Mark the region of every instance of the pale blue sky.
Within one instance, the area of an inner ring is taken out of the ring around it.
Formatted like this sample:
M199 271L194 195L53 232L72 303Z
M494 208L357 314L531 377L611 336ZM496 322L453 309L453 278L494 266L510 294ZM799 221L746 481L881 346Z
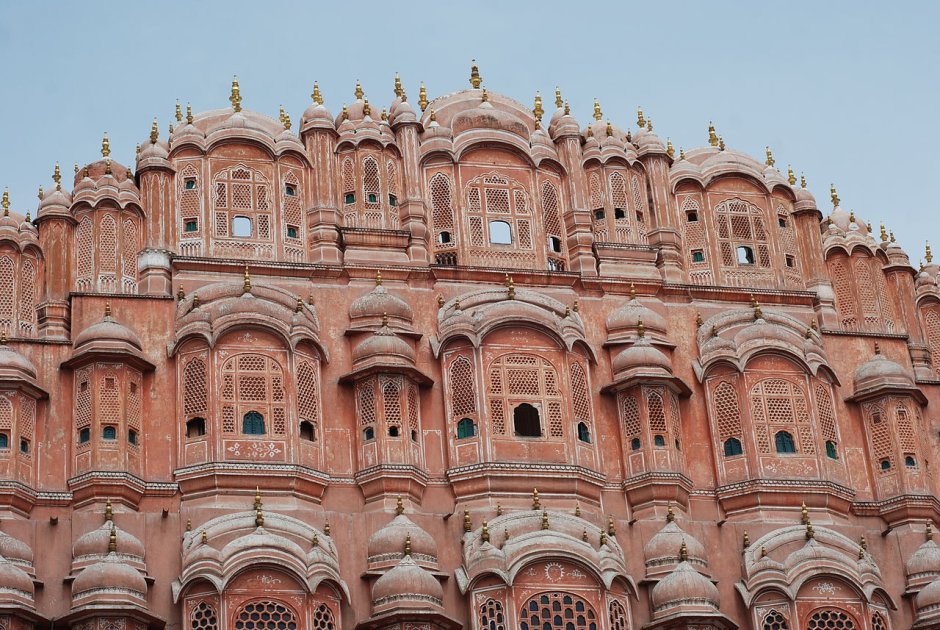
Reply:
M318 79L328 107L335 113L352 98L355 79L360 79L373 106L384 107L391 101L393 74L398 71L413 101L423 79L431 96L466 88L470 58L477 58L487 87L529 104L538 89L549 106L555 85L560 85L579 121L589 120L594 96L599 97L605 115L621 126L634 125L637 104L653 119L656 133L686 148L705 144L710 118L729 146L763 158L765 144L772 146L779 167L804 171L823 212L829 213L828 183L835 182L844 206L875 224L884 219L916 263L923 255L924 238L940 239L940 203L934 191L940 171L940 37L940 2L615 2L335 2L103 2L0 2L0 187L9 187L15 211L35 210L38 185L49 187L55 159L70 177L73 162L83 164L98 158L102 131L109 131L114 159L133 166L134 145L147 137L153 116L159 116L164 137L177 99L192 102L195 111L227 106L231 75L239 75L244 107L274 115L282 103L296 122L308 102L313 81Z

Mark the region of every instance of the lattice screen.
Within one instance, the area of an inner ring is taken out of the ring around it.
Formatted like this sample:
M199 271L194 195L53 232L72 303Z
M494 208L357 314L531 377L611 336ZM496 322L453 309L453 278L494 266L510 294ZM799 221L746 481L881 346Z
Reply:
M259 354L247 353L232 356L222 364L221 373L223 382L222 393L223 406L228 409L232 422L227 425L225 413L223 413L223 429L233 431L239 426L237 421L250 411L258 412L264 417L266 430L277 435L286 435L286 397L283 384L283 371L279 363L273 358Z

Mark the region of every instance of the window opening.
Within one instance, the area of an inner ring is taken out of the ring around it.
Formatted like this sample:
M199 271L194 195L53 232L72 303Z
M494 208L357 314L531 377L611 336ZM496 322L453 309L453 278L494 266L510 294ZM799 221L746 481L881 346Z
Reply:
M590 432L586 423L582 422L578 422L577 428L578 440L582 442L589 443L591 442Z
M916 468L917 466L915 458L911 455L906 455L905 458L905 466L909 468Z
M737 259L739 264L754 264L755 259L754 258L753 250L749 247L745 246L738 246L736 252L737 250Z
M252 222L250 218L245 216L235 216L232 220L232 235L236 237L252 237Z
M698 213L695 211L690 211L686 212L687 222L696 222L699 220L698 217Z
M196 178L186 178L184 181L184 190L192 190L196 189Z
M355 193L346 193L344 199L345 204L354 204L355 202Z
M206 422L204 418L198 417L190 419L186 423L186 437L191 438L203 436L206 434Z
M729 457L741 455L743 454L743 449L741 441L739 439L732 437L724 441L724 453L725 457Z
M198 221L195 219L186 219L184 226L184 231L189 233L198 231Z
M640 449L641 447L641 442L639 438L633 438L631 441L631 450L636 451Z
M438 239L441 244L446 244L452 242L452 237L450 232L446 231L441 231L439 235Z
M392 208L397 206L397 197L393 194L389 194L389 204Z
M775 442L776 452L787 454L796 452L795 443L792 434L786 431L778 431L775 436Z
M394 437L396 438L400 436L399 428L400 427L392 425L394 426L389 426L388 431L389 438L390 437Z
M527 403L522 403L514 408L513 413L513 417L515 434L520 437L541 437L542 434L540 422L539 412L537 408Z
M24 438L20 440L20 451L25 454L28 454L30 448L29 441Z
M890 470L891 466L890 460L886 458L880 461L880 468L883 472L884 471Z
M79 430L79 443L82 444L88 443L90 440L90 429L86 427ZM0 448L7 448L6 439L7 439L5 435L0 439L0 443L4 443Z
M595 220L603 220L605 217L605 211L602 209L598 209L594 211L594 216Z
M262 414L256 411L250 411L243 415L242 433L248 435L263 435L266 433L265 428L264 418Z
M786 266L790 268L794 268L795 266L795 257L791 255L787 255L786 254L785 259Z
M549 236L548 241L549 247L551 251L557 253L561 253L562 247L561 239L557 237L553 236Z
M616 208L614 209L615 215L615 219L625 219L626 217L626 211L622 208Z
M371 427L366 427L363 431L363 435L364 441L372 441L374 438L374 429Z
M296 189L294 185L290 184L286 184L285 187L285 192L286 196L296 196Z
M490 235L490 244L512 244L512 235L509 223L502 221L490 221L489 225Z
M287 237L290 238L298 238L298 228L295 226L288 225L287 228Z
M138 435L137 431L133 429L128 429L128 442L132 445L138 445Z
M476 426L472 419L468 418L462 418L457 424L457 439L464 439L476 436Z
M104 440L116 440L117 437L116 432L116 428L113 426L105 426L103 430L102 436Z
M778 217L778 226L781 228L786 228L787 226L786 219L782 217Z
M692 262L697 263L705 262L705 256L703 250L692 250Z
M826 453L829 458L834 459L838 459L836 443L831 440L826 441Z

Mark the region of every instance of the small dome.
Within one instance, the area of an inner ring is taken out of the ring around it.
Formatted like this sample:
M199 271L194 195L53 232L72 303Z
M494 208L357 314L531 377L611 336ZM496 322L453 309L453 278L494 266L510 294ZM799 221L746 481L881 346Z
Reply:
M59 188L55 188L45 194L39 204L39 208L37 212L37 218L45 215L58 213L62 214L67 213L72 203L72 199L70 195Z
M89 556L106 556L109 552L110 535L113 523L106 520L102 526L87 533L78 538L72 548L73 559L78 559ZM117 548L120 554L143 560L145 553L145 547L138 538L114 526Z
M14 562L18 562L32 565L33 559L33 553L29 545L5 533L0 533L0 556Z
M564 108L558 108L552 115L548 129L550 135L553 140L563 136L576 135L580 135L580 129L576 120L570 113L566 113Z
M416 351L410 344L394 333L386 324L357 345L352 352L353 362L358 363L370 360L380 360L414 365L416 360Z
M905 563L905 572L907 577L911 578L925 574L931 574L935 577L940 577L940 548L932 540L928 540L915 551Z
M655 152L666 153L666 148L660 138L651 131L644 128L637 131L632 138L634 143L641 152Z
M406 539L410 534L412 555L420 561L437 562L437 546L433 537L403 514L399 514L386 525L374 533L368 540L367 551L369 563L380 563L392 560L397 561L402 558Z
M385 315L393 322L397 320L410 325L413 320L413 310L406 301L388 292L384 285L378 284L374 289L353 301L349 309L349 316L351 320L371 318L380 319Z
M940 578L931 582L918 593L915 599L915 607L918 613L926 612L932 609L940 608Z
M492 129L512 133L521 137L528 141L530 133L528 125L511 113L496 108L486 100L477 107L459 113L450 121L454 136L464 132L479 129Z
M24 377L28 379L36 379L36 369L32 362L13 348L4 342L0 342L0 375L8 375L13 378Z
M844 232L857 232L863 235L869 234L869 228L867 224L852 213L846 212L837 206L830 216L833 225L834 225Z
M335 125L333 121L333 116L324 105L314 102L303 112L301 124L303 129L314 128L324 128L335 129Z
M647 337L641 337L632 345L618 354L612 361L612 366L615 374L629 370L642 368L651 369L662 369L669 373L673 371L670 359L661 351L652 345Z
M636 297L632 297L629 301L611 312L607 319L607 326L608 334L612 336L622 332L635 330L642 322L647 331L658 333L665 336L667 328L666 319L654 310L643 305Z
M399 607L413 608L442 608L443 590L437 579L427 571L416 564L411 556L407 555L392 569L376 580L372 590L372 603L376 613Z
M31 578L25 571L11 562L6 560L0 559L0 592L5 591L19 591L27 594L31 599L34 595L35 587Z
M662 611L669 608L686 605L719 608L719 593L717 588L710 580L700 573L687 561L683 561L668 575L654 586L651 593L651 597L654 613Z
M82 570L72 583L72 596L73 602L77 599L94 595L100 591L109 599L113 597L118 593L117 597L122 598L127 595L139 599L144 599L147 592L147 585L145 579L139 571L121 561L117 554L111 552L105 559Z
M392 126L397 123L413 122L417 122L417 117L412 107L407 101L403 101L400 97L397 97L390 107L389 114L389 122Z
M648 571L654 571L656 567L671 566L679 562L679 550L682 544L686 543L688 561L703 568L707 566L704 546L694 537L686 532L674 521L670 521L658 532L652 537L644 547L644 560Z
M76 336L74 343L74 349L79 349L83 346L91 344L122 345L128 344L138 350L142 349L139 337L132 330L117 322L110 314L110 308L108 308L105 316L101 322L91 325Z
M913 378L902 366L877 352L871 359L858 368L854 377L854 384L855 394L886 388L892 388L915 389Z

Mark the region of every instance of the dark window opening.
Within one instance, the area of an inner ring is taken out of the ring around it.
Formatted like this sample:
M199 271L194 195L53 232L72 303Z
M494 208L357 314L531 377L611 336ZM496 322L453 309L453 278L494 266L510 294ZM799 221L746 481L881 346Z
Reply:
M79 434L78 436L80 444L84 444L90 442L90 429L86 427L79 430Z
M582 442L589 443L591 442L591 438L589 429L586 423L580 421L577 426L577 430L578 440Z
M504 221L489 221L490 243L493 244L512 244L512 234L510 224Z
M639 223L643 223L644 219L644 215L642 212L638 211L636 213L636 221Z
M633 438L631 441L631 450L636 451L640 449L641 447L641 442L639 438Z
M116 440L117 436L116 427L112 426L104 426L102 434L102 438L105 440Z
M705 256L703 250L692 250L692 262L697 263L705 262Z
M235 216L232 221L232 235L236 237L252 237L252 222L249 217L241 216Z
M447 231L443 231L439 233L438 239L439 243L443 244L450 243L452 239L451 233Z
M104 387L107 389L115 389L116 386L116 382L115 378L111 377L106 377L105 380Z
M137 431L133 429L128 429L128 440L129 444L134 445L138 445L138 435Z
M826 442L826 453L829 458L834 459L838 459L837 447L834 441L830 440Z
M363 437L364 441L372 441L374 438L374 430L372 427L368 427L363 430Z
M674 442L676 450L680 450L681 452L681 447L680 442L677 438Z
M723 446L724 448L724 457L730 457L737 456L743 454L743 449L741 441L738 439L733 437L726 439Z
M911 455L906 455L905 458L905 466L909 468L916 468L917 464L915 458Z
M411 433L411 440L416 443L418 442L418 432L412 428Z
M294 238L294 239L298 238L298 227L289 225L287 227L287 237L290 238Z
M778 226L781 228L786 228L787 226L786 219L782 217L778 217Z
M397 438L400 434L398 426L393 425L388 427L388 436Z
M754 264L755 260L754 255L752 248L745 246L737 246L737 260L739 264Z
M690 211L686 213L687 221L688 222L696 222L699 220L698 215L698 213L694 211Z
M300 439L308 441L315 441L316 437L315 432L315 428L312 422L304 420L302 420L299 425L299 431Z
M9 435L6 432L0 433L0 449L9 449Z
M132 394L136 393L137 389L137 384L133 382L129 383L129 392Z
M186 219L184 226L184 232L198 232L198 221L195 219Z
M185 190L192 190L196 189L196 178L186 178L184 181L184 186Z
M515 434L520 437L541 437L542 434L538 409L527 403L522 403L513 409L513 418Z
M881 418L880 413L875 412L877 413L872 414L872 423L875 424L880 424L881 420Z
M242 429L242 433L248 435L263 435L266 433L264 419L263 415L256 411L250 411L243 415Z
M457 422L457 439L463 439L476 436L477 430L476 426L472 419L468 418L463 418Z
M296 196L296 189L294 185L290 184L286 184L285 187L285 195L288 196Z
M883 472L884 471L890 470L891 466L890 460L888 459L882 459L880 462L880 468Z
M596 209L594 212L594 216L595 220L603 220L605 217L605 211L602 209Z
M87 391L88 389L88 383L89 382L85 381L80 384L80 391L83 392Z
M775 447L777 453L788 454L796 452L796 446L792 434L786 431L781 431L775 434Z
M371 204L375 204L378 203L377 199L377 195L374 193L369 193L367 196L367 202Z
M344 200L345 204L354 204L355 202L355 193L345 193Z
M562 251L562 246L561 239L557 237L553 236L549 236L548 241L549 247L552 252L559 253Z
M615 219L625 219L626 217L626 211L622 208L616 208L614 209L615 215Z
M665 445L665 439L663 435L655 435L654 438L654 445L657 447L664 447Z
M28 454L30 449L30 445L28 440L24 438L20 440L20 452L26 454Z
M186 421L186 437L191 438L203 436L206 434L206 422L204 418L196 417Z
M389 204L392 208L397 206L397 197L393 194L389 194Z
M795 260L794 256L790 255L786 255L785 258L785 262L787 267L791 268L795 267Z

